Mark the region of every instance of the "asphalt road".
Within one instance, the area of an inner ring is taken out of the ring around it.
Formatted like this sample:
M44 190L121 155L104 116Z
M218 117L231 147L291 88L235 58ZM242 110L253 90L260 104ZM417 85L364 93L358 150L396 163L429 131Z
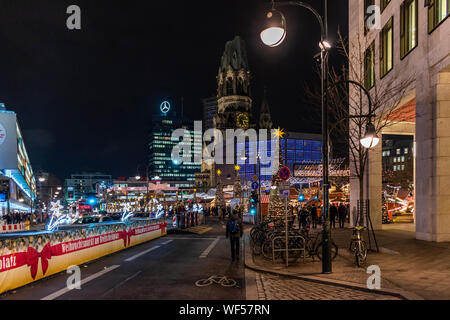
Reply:
M221 223L216 221L209 224L213 229L201 235L191 234L169 235L116 253L81 266L81 289L67 290L66 282L70 275L64 272L36 282L0 296L0 300L29 299L37 300L42 299L81 300L108 299L131 299L135 300L152 299L176 299L195 300L202 299L206 300L213 299L241 300L245 299L245 276L243 260L242 241L239 262L231 262L229 241L225 237L225 226ZM210 285L201 287L196 285L196 281L208 278L215 275L225 276L236 281L236 286L226 287L214 282Z

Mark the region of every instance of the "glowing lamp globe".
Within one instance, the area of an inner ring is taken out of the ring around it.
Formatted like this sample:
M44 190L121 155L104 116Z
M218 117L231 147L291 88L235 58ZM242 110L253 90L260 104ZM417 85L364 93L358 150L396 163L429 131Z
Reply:
M376 133L375 129L372 123L368 123L366 128L366 132L363 138L360 139L360 142L364 148L368 149L373 148L378 144L380 139L379 138Z
M273 11L268 12L266 17L265 26L263 30L260 34L261 39L264 44L270 47L276 47L282 43L286 36L286 23L284 15L280 12L276 10L271 10Z

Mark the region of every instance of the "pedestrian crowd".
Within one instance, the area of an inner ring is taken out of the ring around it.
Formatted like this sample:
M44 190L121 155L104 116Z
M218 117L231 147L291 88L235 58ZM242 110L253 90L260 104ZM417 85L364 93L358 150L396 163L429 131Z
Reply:
M314 229L317 228L317 225L322 223L319 212L323 211L322 210L322 206L318 207L313 203L311 206L302 205L293 208L293 215L298 217L299 224L302 226L310 226ZM344 228L345 222L348 221L349 215L349 205L345 205L344 203L331 203L329 210L330 228L336 228L336 220L338 220L339 228Z
M14 224L27 223L27 221L31 224L36 224L37 222L36 215L33 213L28 213L20 212L14 211L16 212L11 212L6 214L2 216L2 220L3 224L7 225L10 224Z

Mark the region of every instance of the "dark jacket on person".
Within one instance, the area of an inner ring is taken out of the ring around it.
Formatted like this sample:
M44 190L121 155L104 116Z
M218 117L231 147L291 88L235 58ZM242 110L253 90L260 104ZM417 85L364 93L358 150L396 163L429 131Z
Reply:
M335 219L336 215L337 217L338 212L337 207L334 205L333 204L330 208L330 217L332 220Z
M317 213L317 209L314 205L312 208L311 206L311 215L312 219L317 219L318 217Z
M236 212L233 212L235 213L231 214L226 226L226 237L228 238L229 236L234 238L238 238L242 237L243 233L243 227L242 220ZM233 221L236 220L238 221L239 231L236 233L231 233L231 230L229 230L230 221Z
M339 218L344 219L346 217L347 213L347 208L343 205L341 204L338 208L338 210Z

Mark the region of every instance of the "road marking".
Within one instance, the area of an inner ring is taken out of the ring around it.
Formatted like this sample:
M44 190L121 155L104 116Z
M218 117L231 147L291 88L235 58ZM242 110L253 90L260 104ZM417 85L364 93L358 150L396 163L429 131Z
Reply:
M121 266L119 265L114 265L110 267L96 273L86 278L81 281L81 286L88 282L97 278L103 275L104 274L116 269L117 268ZM41 299L42 300L52 300L72 290L73 289L68 289L67 287L62 289L61 289Z
M203 252L200 256L200 258L206 258L212 249L216 246L220 239L218 236Z
M139 271L137 272L123 281L121 282L117 285L107 291L100 296L104 296L106 295L115 289L121 286L125 283L134 278L142 272L143 271Z
M151 248L135 255L127 259L124 260L128 262L133 260L139 257L160 247L161 246L155 246Z
M164 242L161 243L164 245L169 243L173 241L174 240L168 240Z

